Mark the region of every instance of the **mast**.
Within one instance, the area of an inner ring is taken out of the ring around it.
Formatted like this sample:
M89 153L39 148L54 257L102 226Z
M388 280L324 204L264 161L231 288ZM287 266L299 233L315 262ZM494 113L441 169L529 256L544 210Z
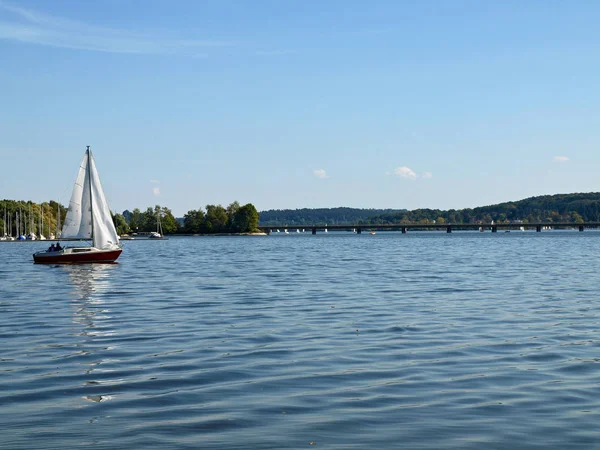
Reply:
M90 146L87 146L87 155L88 159L87 162L87 166L89 185L90 202L91 224L91 230L92 246L94 246L94 220L93 207L92 186L91 163L91 155Z

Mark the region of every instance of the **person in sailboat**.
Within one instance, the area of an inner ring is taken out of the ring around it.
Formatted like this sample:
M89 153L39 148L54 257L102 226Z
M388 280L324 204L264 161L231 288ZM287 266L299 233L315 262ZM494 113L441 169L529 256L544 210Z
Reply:
M56 245L55 250L57 251L61 251L63 250L63 246L62 248L59 242Z
M48 250L48 252L52 252L56 251L55 244L51 244L51 245Z

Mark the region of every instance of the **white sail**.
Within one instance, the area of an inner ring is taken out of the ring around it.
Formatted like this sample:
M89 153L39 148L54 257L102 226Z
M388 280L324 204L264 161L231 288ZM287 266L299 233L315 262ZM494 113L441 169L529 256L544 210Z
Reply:
M75 183L64 223L62 229L61 238L66 239L92 239L92 230L91 211L89 177L87 168L88 160L87 152L81 163L77 178Z
M119 240L112 218L108 203L104 194L98 174L93 156L90 151L90 162L89 173L90 173L93 219L93 246L99 249L107 249L118 248Z
M80 167L71 198L65 221L62 229L61 238L82 239L93 239L93 247L99 249L107 249L118 248L119 239L113 223L109 207L105 197L91 151L87 150Z

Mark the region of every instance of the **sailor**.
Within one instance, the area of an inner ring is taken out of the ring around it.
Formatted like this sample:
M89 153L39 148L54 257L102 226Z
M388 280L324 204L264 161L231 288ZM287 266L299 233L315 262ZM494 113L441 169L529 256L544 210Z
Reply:
M56 251L55 244L53 244L49 247L48 252L52 252Z
M60 251L64 249L60 246L60 243L57 243L56 246L56 251Z

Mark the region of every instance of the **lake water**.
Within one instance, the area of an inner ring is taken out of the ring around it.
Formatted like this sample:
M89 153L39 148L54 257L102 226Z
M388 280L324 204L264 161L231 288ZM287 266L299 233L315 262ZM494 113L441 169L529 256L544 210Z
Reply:
M31 253L49 246L42 242L0 243L0 449L288 449L315 448L342 449L562 449L600 448L600 231L570 232L451 233L424 232L363 234L275 235L268 237L185 237L161 241L127 241L118 265L45 266L32 264Z

